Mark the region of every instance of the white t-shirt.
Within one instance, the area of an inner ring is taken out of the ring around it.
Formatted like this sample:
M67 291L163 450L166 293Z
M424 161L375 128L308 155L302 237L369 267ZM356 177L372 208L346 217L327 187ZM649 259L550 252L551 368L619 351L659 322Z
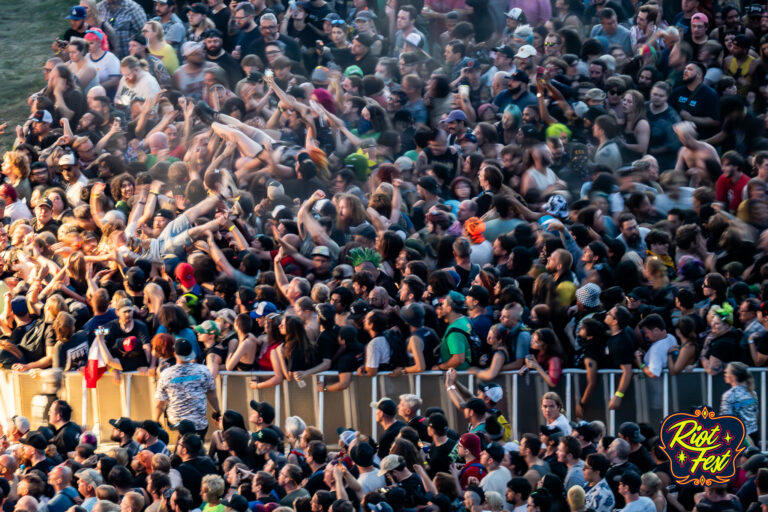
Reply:
M491 241L485 240L479 244L472 244L470 248L470 262L477 265L482 266L493 261L493 247Z
M656 507L654 503L651 499L647 497L641 496L639 499L628 504L624 507L623 512L656 512Z
M541 192L542 192L548 187L554 184L558 181L558 177L551 168L547 168L544 175L533 167L530 167L524 174L524 179L530 179L532 184L532 188L535 188Z
M98 71L97 76L100 83L105 81L112 77L121 75L120 68L120 62L116 55L110 52L106 52L99 60L94 60L90 52L87 56L88 61L94 65Z
M358 479L362 489L363 495L373 491L386 486L386 480L384 476L378 476L378 471L374 470L366 473L362 473Z
M120 104L126 107L130 107L132 101L136 98L143 100L154 97L159 93L161 89L157 81L152 75L145 71L141 70L136 83L132 85L128 85L124 77L119 82L117 93L114 100L116 104Z
M651 345L644 357L644 362L652 373L657 377L661 375L663 369L667 367L667 355L670 348L678 344L677 340L672 334L668 334L665 338L655 342Z
M552 422L547 425L549 427L558 427L563 433L563 435L570 435L572 431L569 420L561 413L556 420Z
M369 368L377 368L381 365L388 363L390 359L390 348L385 336L378 336L370 341L366 347L365 366Z
M490 472L481 480L480 485L484 492L494 491L499 493L501 496L505 496L508 482L513 478L507 467L501 466L497 469Z

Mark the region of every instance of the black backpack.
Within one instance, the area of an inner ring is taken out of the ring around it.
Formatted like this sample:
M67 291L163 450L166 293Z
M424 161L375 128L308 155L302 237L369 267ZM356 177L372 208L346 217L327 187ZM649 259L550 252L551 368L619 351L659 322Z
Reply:
M406 341L397 329L392 328L385 331L383 334L390 348L390 357L389 364L394 368L400 367L404 368L408 366L410 362L408 356Z
M470 364L475 365L479 362L483 352L484 343L472 329L469 333L457 327L451 327L445 332L444 339L448 337L449 334L456 332L466 337L469 345L471 354L469 362Z

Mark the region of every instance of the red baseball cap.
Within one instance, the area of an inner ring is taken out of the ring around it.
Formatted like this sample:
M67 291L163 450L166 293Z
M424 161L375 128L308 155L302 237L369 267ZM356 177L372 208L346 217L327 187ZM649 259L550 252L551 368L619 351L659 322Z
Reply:
M175 277L179 280L183 287L188 289L193 287L197 284L194 276L193 267L188 263L181 263L175 267Z

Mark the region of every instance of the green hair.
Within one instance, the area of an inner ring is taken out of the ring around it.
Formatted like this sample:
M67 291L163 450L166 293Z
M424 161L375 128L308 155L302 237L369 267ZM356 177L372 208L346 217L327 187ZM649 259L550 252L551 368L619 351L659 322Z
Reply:
M382 258L379 252L373 249L356 247L350 250L347 257L350 261L353 267L355 267L365 262L369 262L378 268Z

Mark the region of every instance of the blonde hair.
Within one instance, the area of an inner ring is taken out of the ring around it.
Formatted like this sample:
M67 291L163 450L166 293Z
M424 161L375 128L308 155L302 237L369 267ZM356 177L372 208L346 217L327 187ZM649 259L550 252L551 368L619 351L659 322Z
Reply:
M27 178L30 173L30 164L28 156L24 152L16 150L5 152L4 159L10 166L12 173L17 181Z
M163 27L161 23L155 20L150 20L146 22L146 25L150 26L153 32L157 35L158 41L164 42L164 32Z
M570 488L567 493L567 500L571 510L579 510L584 508L586 499L585 491L581 486L575 485Z
M149 69L148 63L143 59L139 59L130 55L123 58L120 62L121 67L125 67L130 69L135 70L140 68L146 71Z
M654 472L648 472L643 474L641 478L642 484L645 485L648 490L648 496L652 496L659 492L661 488L662 484L661 480Z
M492 512L499 512L503 510L504 505L504 501L499 493L495 491L490 491L485 494L485 500L488 507Z
M202 484L207 487L207 492L204 493L206 501L212 501L212 499L219 499L224 495L225 486L223 478L214 474L208 474L203 477Z
M144 288L145 302L150 313L157 313L165 301L165 295L161 287L157 283L149 282Z

